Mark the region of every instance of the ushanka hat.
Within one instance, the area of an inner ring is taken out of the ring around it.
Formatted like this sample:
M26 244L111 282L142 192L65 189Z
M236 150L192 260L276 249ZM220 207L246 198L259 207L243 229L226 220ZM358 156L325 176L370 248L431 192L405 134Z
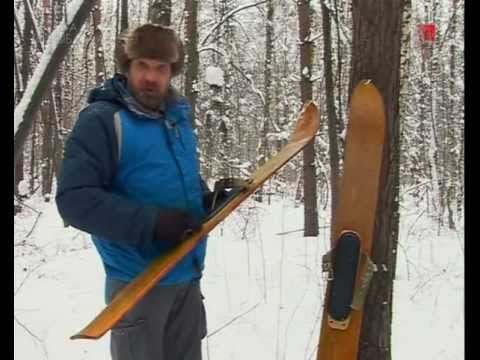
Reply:
M148 58L171 64L172 76L176 76L181 72L184 62L184 56L183 45L176 35L173 29L160 25L148 23L140 26L121 35L115 50L115 60L120 72L127 73L132 60L139 58Z

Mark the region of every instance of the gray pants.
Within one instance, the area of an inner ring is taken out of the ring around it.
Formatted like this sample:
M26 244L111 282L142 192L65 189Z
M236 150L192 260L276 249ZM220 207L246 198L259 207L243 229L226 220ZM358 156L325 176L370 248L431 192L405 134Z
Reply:
M201 360L201 340L206 334L206 319L203 299L198 280L191 283L168 286L155 287L111 330L111 350L112 360ZM126 284L117 280L107 280L107 302L111 300Z

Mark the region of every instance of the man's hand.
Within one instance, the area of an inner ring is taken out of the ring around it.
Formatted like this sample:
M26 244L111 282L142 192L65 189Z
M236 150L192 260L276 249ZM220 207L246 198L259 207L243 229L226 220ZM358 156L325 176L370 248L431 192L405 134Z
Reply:
M157 217L154 237L156 241L179 243L186 239L187 230L195 231L200 229L202 225L201 222L188 213L182 210L164 210L159 212Z

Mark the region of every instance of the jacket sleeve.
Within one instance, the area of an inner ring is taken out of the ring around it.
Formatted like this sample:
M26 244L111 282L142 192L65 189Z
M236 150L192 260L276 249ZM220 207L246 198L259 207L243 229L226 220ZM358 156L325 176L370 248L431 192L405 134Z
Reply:
M116 170L117 160L116 139L113 125L102 119L101 114L90 106L81 112L69 138L66 143L61 172L58 180L56 198L57 208L64 221L81 230L107 239L137 246L144 246L153 239L157 209L140 204L109 191L114 174Z

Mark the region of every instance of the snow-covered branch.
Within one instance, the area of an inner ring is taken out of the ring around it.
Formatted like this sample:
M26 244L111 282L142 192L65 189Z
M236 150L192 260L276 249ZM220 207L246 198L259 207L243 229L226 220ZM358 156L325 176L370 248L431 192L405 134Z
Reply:
M74 40L88 16L95 3L95 0L76 0L68 4L65 19L56 28L51 34L46 45L39 62L26 88L20 103L16 106L14 114L14 158L16 160L28 135L35 114L38 109L43 98L50 86L61 63L67 54Z

